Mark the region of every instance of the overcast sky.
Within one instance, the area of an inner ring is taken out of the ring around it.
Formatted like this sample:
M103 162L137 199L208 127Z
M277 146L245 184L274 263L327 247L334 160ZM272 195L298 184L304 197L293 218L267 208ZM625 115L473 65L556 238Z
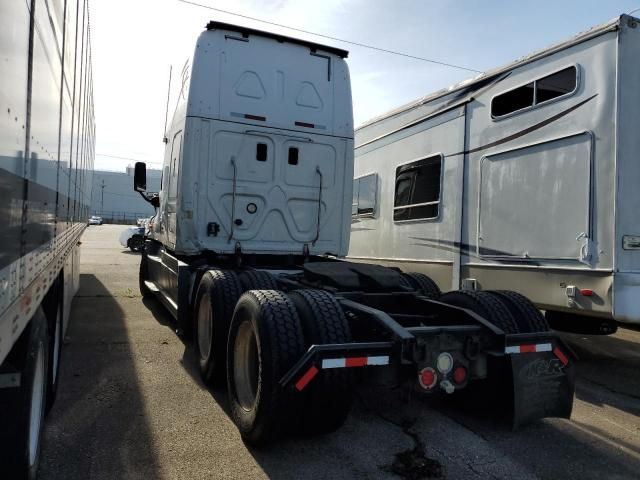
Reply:
M356 126L377 115L426 94L473 76L470 72L388 54L277 27L173 0L91 0L91 14L97 134L96 169L121 171L136 160L146 161L153 167L160 167L164 152L163 131L169 70L170 65L179 70L194 49L196 38L210 19L239 24L308 39L350 50L349 59ZM198 3L310 31L484 71L501 65L611 19L621 13L640 8L640 0L539 0L531 2L504 0L192 0Z

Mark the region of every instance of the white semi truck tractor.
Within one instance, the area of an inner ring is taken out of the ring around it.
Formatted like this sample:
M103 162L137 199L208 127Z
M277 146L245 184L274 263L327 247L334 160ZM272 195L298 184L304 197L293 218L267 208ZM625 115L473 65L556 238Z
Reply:
M346 51L240 26L211 22L199 37L192 59L184 66L177 108L165 138L166 148L160 193L146 192L146 166L138 162L133 187L157 208L157 215L145 242L140 268L140 288L143 296L156 296L173 315L180 333L192 338L202 379L208 384L227 386L232 418L246 443L260 445L283 435L326 433L341 427L351 408L356 369L366 381L408 386L426 394L440 393L458 395L468 387L490 385L492 401L511 404L515 426L548 416L570 417L573 400L573 357L565 345L549 329L539 311L523 296L509 292L441 292L427 276L375 265L343 261L348 250L352 202L354 152L352 106Z
M62 341L68 323L71 301L79 286L80 237L87 224L91 192L94 145L94 117L88 4L87 0L51 1L0 1L0 172L0 479L34 479L37 474L41 434L44 420L53 405L58 389Z

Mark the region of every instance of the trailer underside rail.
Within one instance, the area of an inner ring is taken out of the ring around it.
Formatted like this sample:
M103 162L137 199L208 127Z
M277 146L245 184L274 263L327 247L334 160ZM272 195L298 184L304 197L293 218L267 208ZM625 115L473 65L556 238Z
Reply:
M372 342L370 343L359 343L312 345L305 354L282 378L279 383L281 387L285 388L293 384L298 391L303 390L312 379L323 369L346 368L373 366L382 366L390 364L394 346L394 342Z
M438 325L438 326L407 327L407 331L413 334L421 335L428 334L453 333L464 333L469 334L482 332L482 327L475 325L452 325L442 326Z

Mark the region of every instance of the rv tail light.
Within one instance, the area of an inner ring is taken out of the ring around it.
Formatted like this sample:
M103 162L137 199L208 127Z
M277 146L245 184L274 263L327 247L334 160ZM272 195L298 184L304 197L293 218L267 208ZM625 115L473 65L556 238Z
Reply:
M461 384L465 382L467 378L467 370L464 366L459 366L454 369L453 374L453 379L456 384Z
M451 371L453 367L453 357L448 352L443 352L438 356L436 364L438 371L445 375Z
M580 294L583 296L592 296L593 294L593 290L589 289L580 289Z
M422 388L429 390L435 386L437 382L437 374L435 370L430 367L426 367L421 370L418 375L418 379L420 384Z

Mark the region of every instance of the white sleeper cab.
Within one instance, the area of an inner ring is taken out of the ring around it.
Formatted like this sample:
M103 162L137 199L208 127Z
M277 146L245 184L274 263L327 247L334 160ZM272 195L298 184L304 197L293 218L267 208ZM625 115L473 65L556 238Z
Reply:
M160 192L146 192L146 166L137 163L133 187L158 209L145 238L140 267L140 289L143 296L156 296L175 317L178 333L191 338L203 381L228 387L230 413L245 442L262 445L282 435L325 433L341 427L352 404L355 368L365 369L365 379L385 385L407 384L425 395L437 391L451 393L486 379L491 371L505 389L498 397L510 406L514 427L549 416L568 417L572 411L574 360L561 340L552 333L539 311L523 296L512 292L452 292L442 295L436 284L425 275L365 263L344 261L349 245L353 183L353 126L350 85L345 51L292 38L213 21L199 37L193 56L184 66L178 103L165 140L166 148ZM531 387L543 392L537 404L525 400ZM531 376L526 373L539 367L553 374Z

